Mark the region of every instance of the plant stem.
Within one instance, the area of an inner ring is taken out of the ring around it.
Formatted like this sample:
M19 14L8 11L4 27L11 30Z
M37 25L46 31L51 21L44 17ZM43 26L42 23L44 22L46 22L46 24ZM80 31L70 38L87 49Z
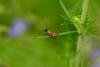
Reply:
M71 19L71 17L67 9L64 4L63 4L61 0L59 0L59 2L65 13L68 18Z
M81 22L84 23L86 18L88 8L89 0L83 0L82 11L82 13Z
M81 36L78 37L77 51L78 52L79 50L79 56L76 56L76 62L75 67L84 67L84 62L85 62L84 58L85 58L84 56L85 52L84 54L85 49L82 49L84 48L86 43L85 44L86 36L85 38L86 35L84 29L85 31L84 27L84 24L87 22L85 22L88 8L89 0L83 0L82 9L81 21L82 25ZM81 48L81 47L82 47L83 48ZM77 63L77 61L78 61L78 62Z

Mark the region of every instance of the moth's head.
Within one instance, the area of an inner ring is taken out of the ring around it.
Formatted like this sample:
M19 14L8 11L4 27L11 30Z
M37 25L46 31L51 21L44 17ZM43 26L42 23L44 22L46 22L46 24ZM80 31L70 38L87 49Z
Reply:
M45 33L46 32L49 30L45 29Z

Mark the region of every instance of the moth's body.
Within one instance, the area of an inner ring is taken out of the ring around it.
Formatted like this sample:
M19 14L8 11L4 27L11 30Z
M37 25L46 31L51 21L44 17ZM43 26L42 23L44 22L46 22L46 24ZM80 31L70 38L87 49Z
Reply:
M44 31L47 32L47 33L50 37L55 38L57 37L57 34L56 33L51 31L47 29Z

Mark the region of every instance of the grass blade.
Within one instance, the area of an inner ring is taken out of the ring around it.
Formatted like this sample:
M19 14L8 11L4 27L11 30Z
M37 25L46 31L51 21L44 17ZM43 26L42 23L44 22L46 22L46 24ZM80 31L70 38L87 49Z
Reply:
M83 0L82 10L82 14L81 21L83 24L86 18L88 8L89 0Z
M71 17L67 9L61 0L59 0L59 2L66 15L70 20L71 18Z

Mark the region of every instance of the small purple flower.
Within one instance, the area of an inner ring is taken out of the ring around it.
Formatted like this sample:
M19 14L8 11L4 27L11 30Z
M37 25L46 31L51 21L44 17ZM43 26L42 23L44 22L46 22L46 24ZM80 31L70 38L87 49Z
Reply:
M15 19L12 21L12 25L10 30L8 34L10 35L8 36L15 37L19 36L23 34L28 30L29 26L29 23L31 23L27 21L22 19Z
M94 49L93 49L91 53L91 57L94 58L100 57L100 48L96 48Z

